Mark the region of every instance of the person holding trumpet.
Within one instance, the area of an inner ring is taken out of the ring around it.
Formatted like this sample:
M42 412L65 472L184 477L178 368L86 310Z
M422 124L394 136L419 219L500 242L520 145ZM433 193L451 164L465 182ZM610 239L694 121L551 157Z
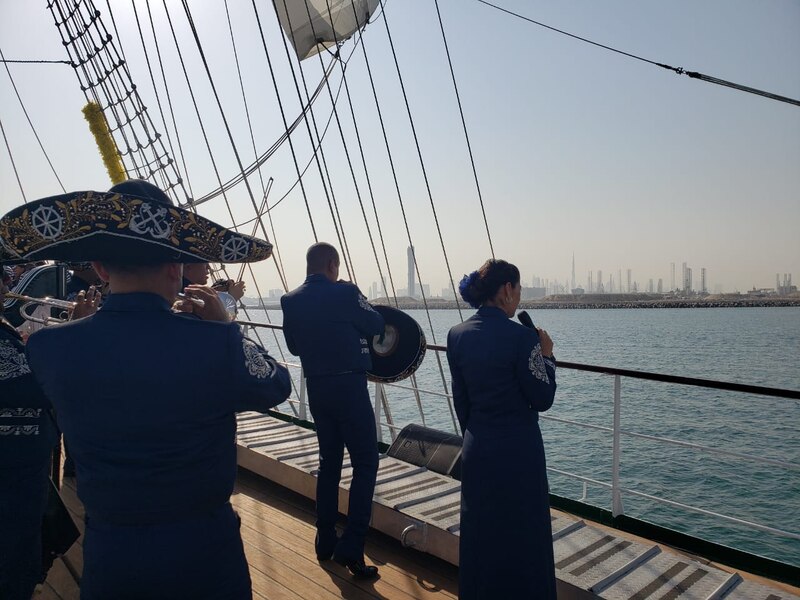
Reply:
M264 411L284 401L292 391L288 371L254 343L243 338L239 325L230 322L215 292L201 286L190 292L204 303L194 320L172 312L172 303L181 289L184 262L250 262L269 258L271 243L237 233L173 205L165 193L147 181L131 180L113 187L109 192L77 192L30 203L0 218L0 235L14 242L10 250L23 257L90 262L103 280L110 283L110 294L99 311L89 317L38 331L29 338L27 351L30 367L56 411L57 420L75 460L78 493L86 512L81 597L86 600L110 598L251 598L251 584L236 515L229 501L236 474L236 411ZM58 226L58 235L39 236L31 213L51 215ZM97 392L84 393L90 383ZM25 236L11 234L20 231L32 232Z

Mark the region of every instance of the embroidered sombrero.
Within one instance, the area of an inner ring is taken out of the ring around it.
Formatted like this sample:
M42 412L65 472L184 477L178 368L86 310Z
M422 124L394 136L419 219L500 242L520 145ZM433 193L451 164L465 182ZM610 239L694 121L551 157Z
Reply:
M5 240L0 236L0 266L27 262L27 261L16 256L6 249L5 244Z
M426 351L426 339L424 333L418 323L405 312L385 305L374 305L373 309L380 313L385 322L385 330L382 341L380 336L376 336L371 340L369 345L372 367L367 373L367 378L371 381L383 383L397 382L410 376L420 367Z
M72 262L100 260L128 264L149 264L165 262L200 262L243 263L264 260L271 255L272 245L265 241L235 232L183 208L174 206L167 195L151 183L141 180L130 180L117 185L107 192L83 191L45 198L16 208L0 219L0 234L9 254L28 261L45 259Z

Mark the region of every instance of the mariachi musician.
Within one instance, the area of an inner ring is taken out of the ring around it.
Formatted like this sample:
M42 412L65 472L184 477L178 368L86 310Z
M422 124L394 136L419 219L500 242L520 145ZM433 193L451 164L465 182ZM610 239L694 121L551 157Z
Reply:
M16 242L12 250L23 257L71 261L89 261L110 287L110 294L97 314L70 323L44 328L30 337L27 350L30 366L56 410L57 420L75 460L78 493L87 513L81 598L251 598L251 584L237 517L229 502L236 474L235 411L264 411L284 401L292 389L287 371L258 346L243 337L238 324L232 323L213 290L193 285L186 292L203 301L193 317L172 312L171 305L182 286L183 264L197 262L251 262L269 257L271 244L234 232L172 204L167 194L148 182L135 180L116 185L110 192L76 192L27 204L0 219L0 234ZM90 383L94 393L84 393Z
M56 437L55 426L49 412L50 404L31 372L20 335L2 316L3 310L2 298L7 291L10 278L3 277L0 290L0 598L11 600L29 600L37 583L42 580L42 523L47 501L50 460ZM0 264L11 257L5 255L0 239Z
M368 531L378 464L377 442L374 415L367 388L367 371L372 367L368 340L384 331L384 318L370 306L355 284L338 281L340 260L337 250L328 243L317 243L309 248L307 255L307 277L301 286L282 297L283 329L288 348L292 354L299 355L307 382L310 408L315 421L320 455L320 468L317 480L316 502L317 522L316 555L319 560L333 559L347 567L356 578L371 579L378 575L377 567L365 564L363 556L365 537ZM349 453L353 474L349 494L348 523L342 537L338 538L335 526L338 516L338 492L345 446Z

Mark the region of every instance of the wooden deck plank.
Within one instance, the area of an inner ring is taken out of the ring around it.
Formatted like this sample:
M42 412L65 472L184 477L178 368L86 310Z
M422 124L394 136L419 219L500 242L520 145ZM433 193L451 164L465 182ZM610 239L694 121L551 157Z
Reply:
M366 554L378 565L387 565L402 572L414 574L414 578L427 588L439 591L446 597L457 598L458 568L429 555L402 547L398 541L371 530L367 540ZM304 523L313 546L315 531L314 502L241 469L237 484L237 490L241 496L245 494L263 510L272 511L282 515L288 515ZM298 525L294 524L291 531L295 532ZM240 500L246 503L247 498Z
M457 595L457 568L429 556L402 548L398 542L373 530L368 537L366 551L368 561L380 566L380 578L372 582L355 581L346 569L331 561L318 563L314 551L315 521L313 501L241 469L232 501L242 519L242 536L250 570L254 597L258 599L280 600L327 599L346 598L350 600L424 600L455 599ZM79 600L79 589L61 560L57 560L48 574L47 580L34 596L35 600ZM61 495L79 530L84 532L84 510L78 497L74 479L68 478L63 482ZM67 558L78 572L82 572L82 536L67 553Z
M455 598L457 594L457 569L428 555L423 555L412 550L405 549L395 540L371 531L367 539L366 554L369 560L380 567L381 579L393 587L392 594L423 599L442 598ZM241 473L236 487L240 493L234 497L234 503L242 510L269 521L272 527L284 528L284 533L272 532L273 536L282 536L294 551L307 554L314 565L318 565L313 550L313 542L315 534L313 504L310 500L296 497L293 501L306 506L303 508L258 488L275 485L249 474ZM298 519L305 524L304 531L298 529ZM326 563L338 570L336 563ZM286 521L287 514L291 516L292 521ZM436 565L436 569L429 568L431 564ZM349 578L345 569L340 570ZM409 573L415 574L410 579Z
M266 539L262 544L277 544L284 547L289 554L291 565L287 565L311 577L314 571L318 572L315 581L325 583L324 570L332 577L336 576L360 587L369 594L374 593L371 586L354 581L346 570L333 562L318 563L314 551L314 542L315 530L311 523L302 528L297 526L297 521L278 511L270 511L269 508L244 494L239 494L234 498L234 502L243 518L243 523L249 527L257 526L260 532ZM390 556L386 556L386 560L381 560L376 557L369 542L366 549L367 559L380 567L381 580L373 586L378 593L384 593L389 597L401 599L433 599L437 594L431 591L435 586L426 581L424 585L416 579L410 579L407 572L397 568ZM275 558L278 554L277 549L273 547L268 551ZM243 530L243 537L248 538L247 533ZM302 561L293 560L297 557L302 557ZM327 589L332 590L330 586L326 585Z

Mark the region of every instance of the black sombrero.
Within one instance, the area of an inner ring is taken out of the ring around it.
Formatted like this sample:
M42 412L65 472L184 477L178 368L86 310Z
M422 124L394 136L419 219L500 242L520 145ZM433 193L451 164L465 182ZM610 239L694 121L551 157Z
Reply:
M379 336L375 336L370 343L370 351L372 367L367 373L367 378L372 381L384 383L390 383L402 380L412 375L418 368L422 362L426 351L426 339L424 333L416 321L403 311L388 306L374 305L373 307L385 320L385 331L382 342Z
M27 262L25 259L22 259L12 253L6 248L5 239L2 237L0 237L0 266L6 265L10 265Z
M47 259L69 262L78 262L99 260L129 264L146 264L166 262L200 262L243 263L264 260L271 255L272 245L265 241L235 232L183 208L174 206L167 195L151 183L141 180L130 180L114 186L107 192L83 191L45 198L16 208L0 219L0 234L8 252L26 261Z

